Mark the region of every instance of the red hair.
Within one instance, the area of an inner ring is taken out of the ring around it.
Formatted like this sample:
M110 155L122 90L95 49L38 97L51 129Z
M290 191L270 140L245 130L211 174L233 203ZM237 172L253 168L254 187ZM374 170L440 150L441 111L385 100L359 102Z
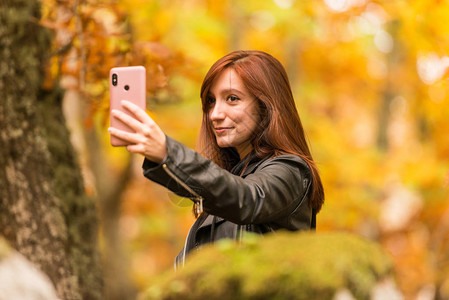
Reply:
M219 148L209 118L209 108L208 101L209 91L216 78L226 69L232 68L241 79L247 89L258 101L260 109L260 122L252 136L251 141L255 154L260 158L269 157L285 154L292 154L300 156L310 167L312 175L312 188L310 200L311 207L317 212L321 209L324 199L324 191L317 167L311 155L300 118L297 111L287 74L283 66L276 58L262 51L235 51L218 60L210 69L204 79L201 89L201 94L203 117L200 135L200 145L203 155L229 171L232 167L232 157L236 152L229 148Z

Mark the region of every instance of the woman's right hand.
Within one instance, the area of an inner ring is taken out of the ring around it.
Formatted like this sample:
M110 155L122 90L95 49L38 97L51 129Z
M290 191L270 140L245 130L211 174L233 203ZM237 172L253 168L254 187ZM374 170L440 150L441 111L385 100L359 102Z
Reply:
M149 160L157 163L161 163L167 154L166 143L166 137L164 133L153 119L141 108L129 101L124 100L120 102L123 107L136 117L134 118L118 110L112 110L112 116L118 119L134 130L134 133L124 131L111 127L107 131L112 135L129 143L131 143L126 147L129 152L142 154Z

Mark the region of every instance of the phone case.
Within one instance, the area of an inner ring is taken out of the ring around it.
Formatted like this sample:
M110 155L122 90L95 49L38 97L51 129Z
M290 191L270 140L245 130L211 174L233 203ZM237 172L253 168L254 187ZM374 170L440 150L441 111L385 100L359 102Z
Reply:
M146 69L142 66L132 66L128 67L116 67L111 69L109 75L110 105L110 112L114 109L122 111L133 117L136 117L131 113L130 113L125 109L123 109L120 102L123 100L129 101L135 104L144 110L146 107ZM110 115L110 126L128 132L135 132L122 122ZM111 145L116 147L129 145L128 143L111 135L110 137L111 141Z

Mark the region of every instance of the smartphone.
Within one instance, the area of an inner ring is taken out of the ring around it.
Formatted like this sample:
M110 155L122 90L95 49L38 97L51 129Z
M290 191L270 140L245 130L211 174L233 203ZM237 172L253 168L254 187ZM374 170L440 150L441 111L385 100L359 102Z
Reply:
M133 114L122 108L121 103L122 100L126 100L135 104L144 110L146 107L146 69L142 66L130 66L128 67L115 67L110 70L109 77L110 105L110 113L114 109L122 111L133 117ZM115 118L110 114L110 126L128 132L135 132L121 121ZM117 147L129 145L128 143L111 135L110 138L112 146Z

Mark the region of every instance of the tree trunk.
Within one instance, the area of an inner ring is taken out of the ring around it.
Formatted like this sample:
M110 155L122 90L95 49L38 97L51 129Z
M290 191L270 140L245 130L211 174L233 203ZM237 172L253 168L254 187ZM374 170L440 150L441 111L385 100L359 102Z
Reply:
M395 87L396 68L399 63L402 50L402 48L397 37L400 24L398 20L392 20L387 29L395 43L391 52L386 55L388 71L387 77L382 95L380 108L378 115L378 127L377 146L379 150L386 152L389 150L388 131L390 120L391 109L390 108L392 100L397 96L396 85Z
M40 14L40 5L39 1L14 0L1 0L0 5L0 183L0 234L6 238L11 245L47 274L55 286L59 297L63 299L101 299L102 287L97 251L97 213L93 201L85 196L82 178L63 118L61 107L61 91L56 88L45 91L41 89L44 74L42 68L50 49L51 37L48 31L38 25Z

